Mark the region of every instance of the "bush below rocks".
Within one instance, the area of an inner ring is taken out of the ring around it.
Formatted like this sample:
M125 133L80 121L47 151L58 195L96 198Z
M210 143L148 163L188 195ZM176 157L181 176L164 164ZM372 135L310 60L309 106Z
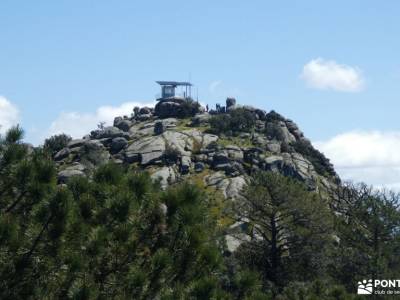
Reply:
M158 135L162 134L165 130L165 126L164 126L163 122L156 122L154 128L154 134Z
M71 136L64 134L57 134L59 135L54 135L49 138L46 139L43 146L44 149L47 150L53 155L55 154L67 146L70 141L72 140Z
M211 131L216 134L220 134L222 133L228 135L236 134L240 132L249 132L253 130L255 126L256 118L254 114L248 110L244 108L238 108L233 110L226 114L221 114L213 116L210 120Z
M331 176L338 177L332 165L329 160L323 154L313 147L311 143L306 140L300 140L291 144L295 151L301 154L308 160L312 163L317 173L323 176Z
M178 162L180 155L180 154L179 150L168 145L167 145L164 152L164 159L167 165L170 165L175 164Z

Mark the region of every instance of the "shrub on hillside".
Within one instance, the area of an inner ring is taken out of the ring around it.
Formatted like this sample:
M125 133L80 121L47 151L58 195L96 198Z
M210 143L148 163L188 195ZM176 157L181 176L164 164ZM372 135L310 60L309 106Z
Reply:
M197 102L191 99L187 99L186 101L182 102L182 103L179 107L177 118L185 118L192 117L200 111L200 104Z
M169 145L167 145L165 150L164 153L164 160L167 165L172 165L177 163L179 159L180 155L180 152L175 148Z
M241 244L235 255L242 265L260 273L264 279L274 284L278 287L282 287L291 282L303 280L311 281L316 279L325 272L327 264L326 255L332 238L333 224L333 214L328 208L327 203L316 193L308 191L305 185L295 179L272 172L261 172L254 175L250 180L242 195L243 199L234 204L234 210L237 214L239 219L243 221L249 235L257 237ZM313 272L306 273L304 268L313 265Z
M291 144L295 151L301 154L310 161L313 165L317 173L323 176L329 175L332 176L336 176L336 173L332 165L329 160L323 154L313 147L311 143L305 140L299 140Z
M0 140L0 299L167 299L192 299L192 295L213 295L222 290L219 277L222 260L216 219L212 217L206 196L201 189L186 182L162 192L146 172L133 172L113 164L107 164L96 169L92 178L74 177L64 186L57 186L55 164L40 152L28 156L24 145L21 141L22 131L16 127ZM215 282L212 286L199 284L206 281Z
M213 116L210 120L210 128L213 133L220 134L222 133L228 135L233 135L239 132L249 132L253 130L255 125L255 118L253 114L249 111L243 108L240 108L233 110L226 114L221 114Z
M283 132L281 127L280 127L279 123L273 122L266 122L264 132L268 139L274 139L280 141L284 141L285 137L284 132Z
M281 121L285 121L285 118L278 113L273 110L272 110L267 114L266 115L266 122L272 122Z
M44 149L49 151L52 155L56 154L59 151L67 146L68 142L72 140L70 136L63 133L63 134L54 135L49 138L46 139L43 146Z
M240 198L225 202L220 193L206 187L200 177L188 177L189 181L198 182L199 186L183 181L163 189L142 169L109 163L99 166L90 177L74 176L64 185L57 185L57 167L46 152L39 149L30 150L22 140L23 130L17 126L0 137L0 299L242 299L356 299L355 292L359 278L394 278L400 271L400 260L397 254L400 247L400 195L394 192L377 190L364 184L343 183L329 194L308 190L303 183L273 172L254 172L248 179ZM295 144L303 155L318 156L308 141ZM220 144L213 142L207 148L217 150ZM101 154L95 141L91 152Z

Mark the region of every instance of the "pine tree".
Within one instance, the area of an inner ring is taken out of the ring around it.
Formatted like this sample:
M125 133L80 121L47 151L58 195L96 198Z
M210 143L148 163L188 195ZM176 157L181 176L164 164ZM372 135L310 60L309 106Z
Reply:
M49 152L23 143L23 130L18 126L9 130L0 140L0 299L269 299L351 299L355 283L361 278L394 278L400 270L400 230L399 195L392 192L377 191L364 185L341 186L330 201L322 199L314 192L308 191L302 183L275 173L259 173L254 176L240 198L233 203L234 213L225 217L237 219L247 236L233 255L224 254L224 237L215 216L215 203L202 189L185 181L164 190L144 171L110 163L97 168L90 177L73 177L65 184L58 184L56 178L57 169Z
M400 225L399 194L388 191L376 190L364 184L355 185L349 182L347 185L343 186L337 196L340 203L342 203L342 213L336 218L338 242L334 252L335 261L332 266L335 278L350 290L354 290L357 280L368 278L376 279L385 278L390 278L397 275L400 271Z
M307 191L303 185L293 179L269 172L256 174L243 194L243 201L237 203L235 209L240 221L250 237L250 241L244 240L238 251L237 255L242 264L261 272L265 285L269 282L278 287L282 287L292 280L307 281L311 280L324 272L326 262L324 254L332 235L332 215L329 211L327 203L315 193Z
M48 150L50 154L54 156L55 154L64 148L67 147L68 143L73 139L68 135L64 134L57 134L59 135L54 135L44 141L43 147L47 152Z
M67 185L56 185L56 169L47 152L39 149L31 149L22 142L23 131L17 127L12 129L0 141L0 298L7 299L77 298L82 299L104 298L143 299L179 294L182 298L216 296L220 291L218 277L222 259L217 236L216 221L211 218L209 212L210 208L206 195L195 186L185 183L164 191L145 172L125 169L113 164L107 164L97 169L91 179L79 177L71 178Z
M48 271L48 261L43 255L43 251L49 258L57 249L57 243L49 244L48 242L60 236L64 229L68 199L68 194L61 188L55 186L55 169L51 160L40 150L33 150L27 145L22 142L23 132L19 126L10 129L0 140L0 263L0 297L7 299L24 299L37 293L37 287L34 282L42 280Z

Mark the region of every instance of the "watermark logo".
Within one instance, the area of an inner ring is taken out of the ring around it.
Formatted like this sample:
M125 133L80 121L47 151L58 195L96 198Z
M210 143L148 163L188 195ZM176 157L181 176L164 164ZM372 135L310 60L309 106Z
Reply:
M378 295L400 295L400 279L374 279L376 280L369 279L365 279L357 282L357 294L362 295L369 295L373 294Z
M373 282L370 278L369 280L365 280L361 281L358 282L357 294L364 295L368 295L373 293Z

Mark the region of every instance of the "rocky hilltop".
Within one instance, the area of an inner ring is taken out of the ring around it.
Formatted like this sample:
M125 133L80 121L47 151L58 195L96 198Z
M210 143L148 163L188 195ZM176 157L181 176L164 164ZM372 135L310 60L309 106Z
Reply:
M143 107L136 107L131 116L120 116L115 118L113 126L101 127L80 139L70 141L67 147L58 152L54 157L59 166L58 179L60 183L66 182L71 176L89 176L95 167L110 161L120 164L130 165L148 171L155 180L159 180L163 187L185 179L192 179L203 184L205 188L214 188L228 199L239 197L241 189L245 186L249 175L258 170L268 170L278 172L297 178L305 183L309 189L324 193L337 185L340 181L328 159L315 149L294 122L273 111L269 112L249 106L238 106L234 98L228 98L225 107L217 105L217 109L207 111L196 102L177 97L161 99L155 108ZM245 128L238 126L242 122L251 122L252 126ZM218 128L222 124L228 128ZM235 114L240 116L236 121Z

